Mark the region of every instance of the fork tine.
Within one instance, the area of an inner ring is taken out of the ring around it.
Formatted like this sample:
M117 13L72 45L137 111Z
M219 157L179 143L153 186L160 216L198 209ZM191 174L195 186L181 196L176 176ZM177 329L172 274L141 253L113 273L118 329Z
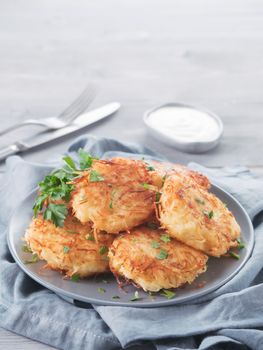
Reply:
M95 96L95 90L92 92L91 92L84 98L79 103L71 113L66 115L63 119L65 121L69 123L70 122L76 118L79 115L86 110L89 105L93 100Z
M70 119L75 117L80 110L80 113L87 108L88 104L94 99L95 95L95 86L89 85L88 85L83 92L79 95L77 99L73 101L73 103L64 110L57 118L62 120L65 121L69 121Z
M79 103L79 101L83 96L84 95L89 91L89 87L86 87L84 91L76 98L78 99L76 99L63 111L62 111L58 117L58 118L63 117L63 116L69 114L71 110L75 108L75 105Z

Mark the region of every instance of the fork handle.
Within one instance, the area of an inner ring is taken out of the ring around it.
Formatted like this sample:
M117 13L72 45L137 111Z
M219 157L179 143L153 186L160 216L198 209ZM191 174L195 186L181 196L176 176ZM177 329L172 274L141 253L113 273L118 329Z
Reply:
M4 136L3 135L12 131L19 128L24 126L28 124L24 122L20 123L18 123L6 128L5 129L0 131L0 136Z
M41 121L33 120L28 119L20 123L15 124L5 129L0 131L0 136L4 136L3 135L19 128L28 125L39 125L44 126L42 122Z
M19 143L15 143L13 144L8 146L1 149L0 150L0 161L5 159L9 156L17 153L22 150L21 145Z

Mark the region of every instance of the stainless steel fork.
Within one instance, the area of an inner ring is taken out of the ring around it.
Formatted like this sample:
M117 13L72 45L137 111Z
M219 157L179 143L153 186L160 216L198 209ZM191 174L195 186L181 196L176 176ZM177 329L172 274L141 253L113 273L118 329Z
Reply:
M86 110L89 105L94 99L96 94L96 90L94 85L89 85L73 103L62 112L59 116L55 117L46 118L40 119L28 119L20 123L15 124L1 131L0 132L0 136L1 136L11 131L24 126L31 125L39 125L44 127L49 130L55 129L59 129L63 128L68 125L77 118L80 114Z

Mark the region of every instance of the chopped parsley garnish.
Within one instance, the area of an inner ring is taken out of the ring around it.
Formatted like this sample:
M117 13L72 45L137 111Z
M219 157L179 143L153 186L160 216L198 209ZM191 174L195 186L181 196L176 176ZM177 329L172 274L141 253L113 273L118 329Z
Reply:
M112 295L112 299L119 299L121 298L117 295L113 296Z
M71 276L71 280L74 282L78 282L80 279L80 275L76 274L75 274Z
M88 153L83 150L84 149L79 149L78 153L79 157L80 168L81 170L85 170L91 167L94 159L98 159L93 157Z
M104 180L103 176L100 175L98 171L94 170L92 170L90 171L89 180L91 182L99 182L104 181Z
M73 170L77 170L74 160L69 156L64 156L66 157L63 157L64 162L68 165L69 168Z
M214 212L212 211L208 211L210 212L203 211L203 214L209 218L210 219L212 219L214 216Z
M156 257L158 260L162 260L167 259L168 255L167 251L163 249L161 249L159 253L158 253Z
M37 254L33 254L31 259L25 260L24 263L27 264L35 263L39 261L39 259Z
M68 253L70 251L70 247L66 246L63 247L63 252L66 253Z
M142 185L144 189L152 191L157 193L157 187L151 184L147 183L143 183L140 185Z
M138 291L135 291L134 296L129 300L133 302L133 301L137 301L142 299L143 298L139 297L139 295Z
M147 170L150 171L154 171L156 169L154 167L149 165L148 167L147 165Z
M156 230L158 229L158 225L152 222L148 222L150 223L147 223L147 227L151 229Z
M21 251L28 253L32 253L32 251L30 247L26 245L23 245L21 249L23 250Z
M156 241L152 241L151 246L156 249L160 248L160 243L159 243Z
M91 241L95 241L95 237L93 235L89 234L87 234L86 237L86 239Z
M162 234L160 238L163 242L167 243L171 241L170 237L166 234Z
M166 297L167 299L171 299L175 297L176 293L170 290L163 289L160 293L160 295Z
M68 210L64 204L59 204L49 203L46 210L45 209L44 216L43 216L45 220L49 220L51 221L57 226L63 227L65 219L68 213Z
M103 255L108 252L108 247L104 246L101 246L99 250L99 254L102 255Z
M198 198L195 198L195 201L199 204L200 204L204 205L205 203L205 201Z
M160 201L161 193L160 192L156 192L155 197L155 201L158 203Z
M78 151L79 156L80 170L72 158L68 155L63 157L65 164L65 166L59 169L54 170L48 175L38 184L40 192L36 199L33 207L35 218L39 212L43 212L44 219L52 221L55 225L61 227L64 225L64 221L68 213L68 210L66 204L55 204L54 201L61 200L67 203L70 199L71 193L73 191L74 187L72 180L80 175L82 171L91 167L94 158L82 149Z
M238 246L237 244L237 249L240 250L244 248L245 248L245 244L238 238L237 240Z
M111 194L111 198L109 206L110 209L113 209L113 197L115 196L116 192L116 190L112 190Z
M146 189L150 189L152 185L147 183L143 183L142 186Z
M96 290L98 290L98 292L102 294L106 292L107 291L103 288L100 287Z
M167 177L167 174L165 174L162 178L162 185L163 185Z
M237 260L241 259L239 258L241 257L237 254L231 251L229 253L230 256Z

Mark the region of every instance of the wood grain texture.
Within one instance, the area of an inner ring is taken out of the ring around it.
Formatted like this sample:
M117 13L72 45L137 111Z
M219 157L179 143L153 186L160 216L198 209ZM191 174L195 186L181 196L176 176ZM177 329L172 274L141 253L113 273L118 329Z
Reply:
M173 161L185 163L195 161L207 166L220 167L226 165L240 164L254 168L259 174L263 174L263 45L263 2L259 0L112 0L38 0L10 0L0 2L0 129L30 117L38 118L56 115L67 106L89 81L94 80L101 91L92 107L116 100L122 103L121 111L109 119L88 128L77 134L90 133L101 136L117 137L121 140L142 143ZM211 152L200 155L185 154L162 144L148 136L141 118L145 110L161 103L175 101L201 105L220 115L225 125L224 136L219 146ZM65 151L76 135L23 154L24 159L43 163L50 157ZM0 347L6 349L43 349L47 347L5 331L0 331ZM38 129L24 129L1 138L0 146L24 137ZM0 171L4 170L5 164L1 163Z

